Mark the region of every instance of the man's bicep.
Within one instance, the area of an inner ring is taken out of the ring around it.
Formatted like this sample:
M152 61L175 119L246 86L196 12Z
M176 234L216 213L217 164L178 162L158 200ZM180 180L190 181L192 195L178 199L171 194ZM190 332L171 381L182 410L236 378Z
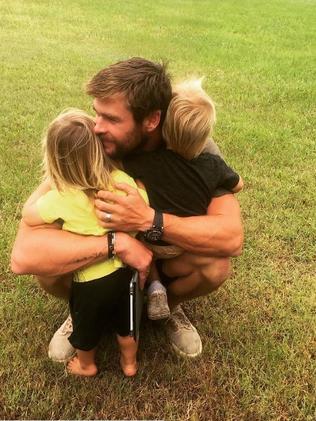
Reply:
M230 192L225 191L227 190L222 190L222 195L212 198L207 210L208 215L223 215L231 216L231 218L235 218L239 221L241 217L240 212L240 207L238 201L235 196Z
M239 203L234 194L230 193L222 196L213 198L207 210L207 214L211 217L216 217L219 231L222 232L222 237L225 241L229 256L237 256L241 254L243 243L243 228Z

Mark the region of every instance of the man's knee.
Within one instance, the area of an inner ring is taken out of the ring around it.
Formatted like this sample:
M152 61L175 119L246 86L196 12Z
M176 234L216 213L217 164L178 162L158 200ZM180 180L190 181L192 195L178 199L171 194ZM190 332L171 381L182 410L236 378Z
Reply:
M231 271L231 264L229 258L213 258L212 256L207 264L202 265L199 270L202 278L204 282L207 282L215 286L215 285L219 286L226 280L230 277Z
M55 286L62 284L66 285L70 283L71 281L71 276L67 274L67 275L53 277L49 277L35 276L40 286L45 289L46 288L52 288Z
M72 274L67 274L62 276L56 277L46 277L36 276L36 277L41 288L49 294L59 298L68 298L71 286L72 278Z
M163 266L163 270L166 275L177 278L190 277L199 283L209 284L213 290L217 288L230 276L231 270L230 258L212 257L198 256L194 255L186 254L178 258L165 261Z
M163 272L170 277L180 277L187 276L194 273L199 273L199 275L207 281L209 280L222 281L226 280L230 275L231 266L230 263L230 258L214 257L209 257L194 255L185 252L184 254L176 258L164 261L163 266Z

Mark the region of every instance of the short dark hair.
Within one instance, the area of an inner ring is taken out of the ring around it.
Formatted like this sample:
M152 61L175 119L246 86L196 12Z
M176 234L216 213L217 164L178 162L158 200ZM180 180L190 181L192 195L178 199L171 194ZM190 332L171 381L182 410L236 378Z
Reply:
M127 100L127 104L131 111L136 122L141 123L152 111L161 110L161 124L163 123L170 100L172 96L172 91L170 78L166 71L166 63L155 63L145 59L137 57L134 57L127 60L118 62L107 67L98 72L88 83L86 87L87 94L99 99L105 99L113 95L121 93L125 95Z

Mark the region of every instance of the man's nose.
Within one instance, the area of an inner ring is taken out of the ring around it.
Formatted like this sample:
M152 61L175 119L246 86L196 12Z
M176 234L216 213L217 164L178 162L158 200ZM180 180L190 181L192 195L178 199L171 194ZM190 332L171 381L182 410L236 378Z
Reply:
M102 118L100 117L96 117L95 119L95 123L94 130L96 134L98 134L105 133L106 129L105 124Z

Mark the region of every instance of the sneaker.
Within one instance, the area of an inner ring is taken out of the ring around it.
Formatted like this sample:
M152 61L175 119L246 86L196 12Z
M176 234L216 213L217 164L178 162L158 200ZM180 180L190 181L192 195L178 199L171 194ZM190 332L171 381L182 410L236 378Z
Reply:
M54 334L50 342L48 350L48 355L51 360L58 362L65 362L71 358L75 354L75 350L70 343L68 339L73 330L72 321L70 314L65 321L60 327Z
M167 295L165 291L166 290L158 290L148 295L147 308L148 318L152 320L156 320L168 318L170 314L170 310L168 304Z
M201 354L202 350L202 343L199 335L196 329L190 322L184 313L180 305L179 304L172 312L170 316L166 322L166 332L170 342L175 351L180 355L184 357L189 357L191 358L196 357Z

